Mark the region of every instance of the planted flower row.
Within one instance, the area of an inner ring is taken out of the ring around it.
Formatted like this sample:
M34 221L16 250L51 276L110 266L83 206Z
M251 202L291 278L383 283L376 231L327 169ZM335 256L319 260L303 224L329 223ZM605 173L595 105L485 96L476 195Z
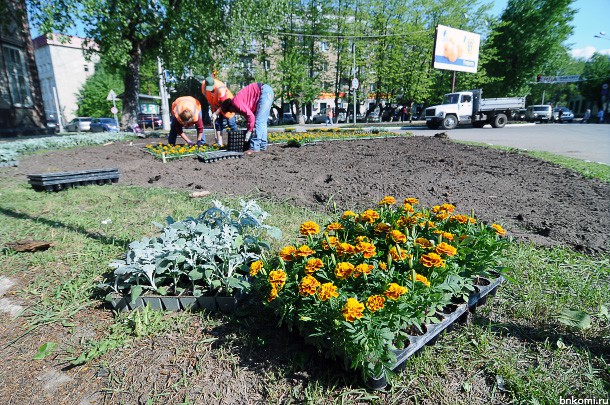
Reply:
M264 301L290 329L295 328L325 354L350 361L353 368L362 370L366 378L378 376L392 369L396 360L395 351L408 343L409 330L420 329L421 325L439 322L437 315L457 297L466 299L473 288L473 276L485 276L501 269L502 252L506 246L505 231L499 224L484 225L471 216L456 213L453 205L445 204L427 209L418 207L418 199L408 198L400 205L390 196L381 200L377 209L369 209L359 213L348 211L322 229L315 222L304 222L300 228L301 239L296 244L284 246L278 254L251 263L250 270L254 287L266 297Z
M156 146L151 144L146 145L146 150L155 157L161 159L165 157L166 159L171 158L179 158L193 156L200 152L210 152L220 150L217 144L211 145L205 145L199 146L195 145L191 146L185 145L170 145L159 142Z

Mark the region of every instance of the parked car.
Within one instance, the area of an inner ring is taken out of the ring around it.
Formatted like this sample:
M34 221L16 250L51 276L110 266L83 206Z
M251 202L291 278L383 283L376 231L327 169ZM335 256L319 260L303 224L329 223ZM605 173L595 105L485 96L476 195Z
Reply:
M520 109L512 111L512 120L517 121L525 121L527 109Z
M345 123L347 120L347 113L346 109L342 108L338 108L340 109L337 109L336 122L339 123Z
M566 107L557 107L553 109L553 121L556 122L565 122L572 123L574 119L574 114L571 110ZM560 110L561 112L561 119L560 116Z
M380 119L379 112L375 110L370 113L367 119L367 122L378 122L382 121Z
M138 124L142 129L148 128L157 129L163 127L163 121L161 116L156 114L138 114Z
M547 123L551 121L553 114L552 107L549 105L532 105L527 107L526 112L526 121L533 122L538 121Z
M290 113L284 112L281 121L282 124L289 125L296 124L296 119L292 113Z
M68 132L81 132L90 131L90 126L92 119L91 117L76 117L65 126L65 130Z
M312 123L317 124L323 123L322 124L326 123L326 110L321 110L320 112L312 117ZM333 120L334 122L334 117Z
M119 126L117 122L116 122L114 118L95 118L91 121L90 128L91 132L119 132Z

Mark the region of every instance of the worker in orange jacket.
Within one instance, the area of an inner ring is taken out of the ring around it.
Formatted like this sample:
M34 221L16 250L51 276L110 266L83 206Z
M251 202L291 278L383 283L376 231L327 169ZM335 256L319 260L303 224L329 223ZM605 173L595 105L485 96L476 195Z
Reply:
M225 128L225 119L226 119L231 130L236 131L238 129L235 118L235 113L231 112L223 112L217 115L216 112L224 100L233 98L233 94L223 82L217 79L210 73L202 84L202 92L209 104L212 112L212 120L216 130L215 133L215 141L218 146L223 146L223 141L222 132Z
M205 140L203 137L203 131L204 129L201 110L201 105L199 101L193 97L187 96L183 96L174 101L171 108L172 117L172 121L168 138L168 142L170 145L174 145L179 134L190 147L195 144L184 134L183 129L195 126L197 131L197 145L205 145Z

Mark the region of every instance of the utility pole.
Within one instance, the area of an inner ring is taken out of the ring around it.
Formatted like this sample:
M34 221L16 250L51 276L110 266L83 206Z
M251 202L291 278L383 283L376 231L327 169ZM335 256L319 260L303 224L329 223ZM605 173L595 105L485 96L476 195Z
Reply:
M167 89L165 85L164 74L160 58L161 57L157 57L158 65L159 86L160 90L161 102L161 109L163 125L163 130L170 130L170 124L169 107L168 100Z

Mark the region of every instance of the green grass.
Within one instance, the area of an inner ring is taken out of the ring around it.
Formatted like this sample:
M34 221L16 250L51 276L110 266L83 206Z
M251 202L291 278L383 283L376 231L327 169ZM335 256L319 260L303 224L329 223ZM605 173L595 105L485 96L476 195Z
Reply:
M49 327L70 328L96 323L97 336L68 344L60 341L56 350L62 359L70 361L80 356L108 367L112 375L123 370L107 359L120 356L123 350L146 350L156 339L171 338L177 353L191 348L180 345L181 339L198 334L198 345L204 345L206 355L226 366L233 378L253 378L252 385L266 402L331 403L402 403L417 402L440 403L558 403L560 397L570 396L607 398L610 388L609 321L600 314L601 304L610 307L610 257L606 255L592 257L561 248L545 249L527 245L512 245L506 263L512 282L501 287L498 295L478 310L472 322L442 336L436 345L427 347L405 363L405 369L397 374L389 393L371 392L362 389L354 374L332 366L306 346L291 339L293 349L275 362L275 352L285 349L276 343L278 333L277 322L255 306L253 312L235 316L209 318L201 314L128 313L108 317L109 310L99 306L103 299L96 287L108 272L107 263L125 252L128 242L159 232L153 222L163 223L168 214L177 219L197 215L210 206L213 197L190 199L187 193L151 188L124 187L119 185L82 187L55 193L35 192L27 184L0 179L0 245L22 239L44 240L55 244L50 250L33 253L16 253L4 248L0 260L0 275L17 280L16 295L28 307L20 321L26 334L47 331ZM295 239L300 224L306 220L327 221L327 215L296 208L288 203L257 199L271 215L268 222L283 229L285 238L272 246L277 249ZM171 385L151 391L151 403L164 403L172 394L184 401L193 395L192 388L200 382L206 361L199 357L195 366ZM583 310L592 316L592 327L584 331L570 328L558 322L557 317L562 309ZM108 380L108 389L121 402L133 402L133 397L120 398L133 390L129 383L132 376ZM270 353L253 374L242 358ZM237 208L239 201L223 199L223 203ZM303 374L309 376L302 381L292 376Z

